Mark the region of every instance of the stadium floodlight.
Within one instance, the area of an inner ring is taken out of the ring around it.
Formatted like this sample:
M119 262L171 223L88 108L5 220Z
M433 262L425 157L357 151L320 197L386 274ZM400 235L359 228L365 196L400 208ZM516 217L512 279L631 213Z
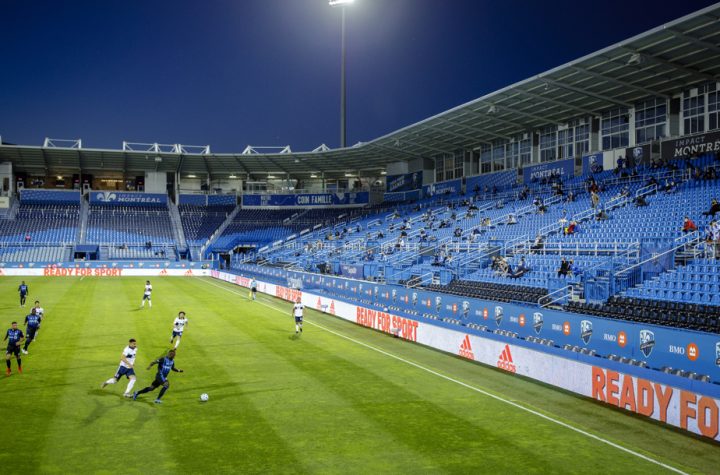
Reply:
M341 149L346 147L346 69L345 65L346 61L346 41L345 26L346 22L345 17L345 7L353 3L355 0L329 0L329 5L332 7L341 7L341 92L340 145Z
M234 174L232 174L228 177L231 179L235 179L238 177Z
M633 53L627 61L626 65L640 65L642 62L642 55L639 53Z
M317 175L313 173L313 174L310 175L311 178L315 178L319 177Z
M192 174L191 174L186 177L188 178L196 178L196 175Z

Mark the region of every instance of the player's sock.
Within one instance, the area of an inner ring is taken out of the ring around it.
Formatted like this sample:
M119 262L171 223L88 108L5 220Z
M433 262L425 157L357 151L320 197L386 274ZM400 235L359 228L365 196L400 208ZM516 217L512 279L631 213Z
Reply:
M31 341L30 340L26 340L24 345L24 349L26 352L28 348Z
M22 363L20 358L17 358L17 364L19 373L20 372L22 372Z
M6 365L8 370L12 369L11 368L11 364L10 360L6 360Z
M296 323L296 333L298 333L299 329L299 327Z
M152 301L148 301L148 305L150 309L152 306Z
M178 348L178 347L180 343L180 339L178 339L175 343L174 348Z
M131 393L133 387L136 381L135 379L130 379L128 383L127 387L125 391L125 394L127 394Z
M109 378L103 385L103 387L107 385L114 384L118 381L114 378Z
M163 396L167 390L169 388L163 387L162 387L158 396L157 398L158 402Z

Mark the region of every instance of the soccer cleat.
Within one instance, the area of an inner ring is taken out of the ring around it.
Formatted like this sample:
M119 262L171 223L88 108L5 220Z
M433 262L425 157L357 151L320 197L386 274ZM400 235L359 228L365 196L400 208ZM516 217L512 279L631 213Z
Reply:
M107 382L103 382L101 385L101 389L104 389L108 384Z
M128 392L123 394L124 397L129 398L133 397L133 394Z
M137 401L138 393L136 390L132 395L132 399Z
M153 402L156 404L162 404L162 400L158 399L157 399Z
M11 371L8 367L6 370L6 376L10 376L11 375Z
M24 349L21 349L21 352L26 355L28 354L28 351Z
M21 373L23 372L22 367L18 367L18 372Z

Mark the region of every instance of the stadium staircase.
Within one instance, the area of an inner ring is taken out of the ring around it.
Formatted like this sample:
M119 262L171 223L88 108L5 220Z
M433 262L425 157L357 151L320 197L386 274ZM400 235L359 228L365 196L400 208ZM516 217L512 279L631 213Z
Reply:
M177 245L177 250L179 253L183 253L187 251L188 247L183 228L181 219L177 205L170 200L168 200L168 204L170 220L173 228L173 234L175 237Z
M233 221L236 216L239 212L241 208L238 204L225 220L209 238L200 248L199 252L195 256L195 251L193 251L193 260L197 260L202 259L205 254L212 244L222 235L224 231Z
M89 205L87 200L83 196L80 201L80 226L78 243L82 244L86 243L87 230L88 216Z

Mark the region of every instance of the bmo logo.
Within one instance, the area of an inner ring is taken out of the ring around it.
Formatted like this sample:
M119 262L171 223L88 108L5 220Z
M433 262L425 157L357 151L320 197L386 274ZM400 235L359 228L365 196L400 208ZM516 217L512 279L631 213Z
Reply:
M691 343L687 345L686 354L689 360L692 361L696 361L699 357L699 350L698 346L694 343Z
M685 355L686 351L685 347L673 345L669 345L669 352L673 354L684 355Z

